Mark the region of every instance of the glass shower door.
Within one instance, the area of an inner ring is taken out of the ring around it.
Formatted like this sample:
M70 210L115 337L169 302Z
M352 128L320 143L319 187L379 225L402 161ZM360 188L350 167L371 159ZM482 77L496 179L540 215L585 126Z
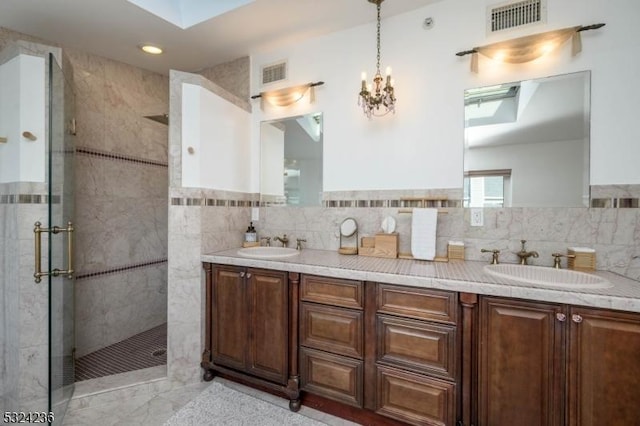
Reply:
M66 408L74 390L74 295L73 250L74 185L73 172L75 123L73 118L75 101L71 85L66 79L54 56L50 53L48 62L49 68L49 103L48 107L49 123L48 179L49 187L48 215L49 235L48 256L49 272L48 278L49 292L49 410L54 413L54 424L62 424Z

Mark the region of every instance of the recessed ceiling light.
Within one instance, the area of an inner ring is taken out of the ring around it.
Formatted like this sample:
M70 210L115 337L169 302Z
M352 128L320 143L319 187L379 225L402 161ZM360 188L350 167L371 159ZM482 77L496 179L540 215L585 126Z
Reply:
M148 44L140 46L140 47L144 52L155 55L163 54L163 50L159 47L153 45Z

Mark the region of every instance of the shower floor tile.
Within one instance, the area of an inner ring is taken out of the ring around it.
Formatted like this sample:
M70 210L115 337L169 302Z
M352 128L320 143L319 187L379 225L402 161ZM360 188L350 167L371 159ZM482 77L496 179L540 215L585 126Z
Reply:
M75 365L75 382L158 366L166 364L167 325L166 323L99 350L78 358Z

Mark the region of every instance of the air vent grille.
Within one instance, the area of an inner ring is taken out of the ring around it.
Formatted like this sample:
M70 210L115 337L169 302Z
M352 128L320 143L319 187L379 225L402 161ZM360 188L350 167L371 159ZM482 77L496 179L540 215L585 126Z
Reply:
M287 62L281 62L275 64L264 66L262 68L262 85L266 84L287 79Z
M493 6L489 8L489 32L491 33L504 30L547 21L546 20L546 0L525 0L519 2L500 5L501 6Z

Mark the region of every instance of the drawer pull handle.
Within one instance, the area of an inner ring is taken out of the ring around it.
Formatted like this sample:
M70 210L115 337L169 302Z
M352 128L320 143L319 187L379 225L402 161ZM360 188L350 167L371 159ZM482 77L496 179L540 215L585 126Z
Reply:
M566 315L562 313L556 313L556 317L558 321L562 322L566 321Z
M577 323L581 323L583 320L582 316L577 314L573 314L572 317L573 322Z
M239 274L240 278L244 278L245 276L245 272L240 272Z
M246 276L247 279L250 279L252 275L251 273L247 273Z

